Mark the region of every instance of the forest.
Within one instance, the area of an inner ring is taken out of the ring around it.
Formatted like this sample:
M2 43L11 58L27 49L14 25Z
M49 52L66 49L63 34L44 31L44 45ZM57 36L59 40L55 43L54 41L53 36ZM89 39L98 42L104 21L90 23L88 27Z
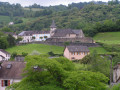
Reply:
M91 1L93 2L74 3L67 5L69 6L60 5L56 6L52 6L46 7L35 4L30 6L23 7L19 4L13 5L15 4L3 3L1 1L0 11L0 15L5 15L10 17L11 21L13 21L15 24L11 26L7 26L9 25L4 23L6 22L1 22L0 25L1 28L8 27L18 33L23 30L49 30L49 26L51 25L52 20L55 20L57 27L58 28L65 28L78 29L82 29L86 35L87 36L93 36L97 33L99 32L114 31L119 31L120 29L119 24L120 18L119 13L120 15L120 6L118 1L111 2L105 3L107 2L100 2L102 1L95 2ZM36 8L41 10L36 11L34 10ZM30 8L28 10L24 9L26 8ZM112 29L112 30L110 29L111 27ZM7 10L5 9L7 8ZM7 4L7 7L6 6ZM16 9L13 9L14 8Z

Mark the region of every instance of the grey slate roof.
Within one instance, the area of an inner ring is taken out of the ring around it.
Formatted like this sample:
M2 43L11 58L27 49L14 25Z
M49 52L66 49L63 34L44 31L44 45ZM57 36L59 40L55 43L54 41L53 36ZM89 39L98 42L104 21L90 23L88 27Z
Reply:
M87 46L67 46L68 50L71 52L89 52L89 50Z
M83 31L82 30L78 30L66 29L59 29L55 30L55 32L53 36L54 37L66 37L67 34L76 34L78 36L84 37Z
M56 28L56 23L55 25L54 19L50 27L51 28Z
M22 76L23 70L25 67L26 63L24 62L10 61L5 61L1 64L2 68L0 70L0 79L22 79ZM11 64L12 65L11 68L10 67L8 70L7 65Z
M9 55L11 54L6 51L2 49L0 49L0 51L6 54L10 54Z
M30 36L35 32L31 31L24 31L19 34L17 35L22 36Z
M49 34L51 32L49 31L24 31L19 34L17 35L22 36L32 36L34 34Z

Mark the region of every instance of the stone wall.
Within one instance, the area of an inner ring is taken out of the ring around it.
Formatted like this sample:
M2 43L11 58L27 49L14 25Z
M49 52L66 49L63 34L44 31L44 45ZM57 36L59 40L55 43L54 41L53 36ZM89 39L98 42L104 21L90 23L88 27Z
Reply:
M60 42L75 42L88 43L93 43L94 42L92 38L88 37L84 37L82 38L50 38L45 41L48 42L57 42L55 43Z
M74 42L70 42L69 45L75 45L73 46L77 45L75 46L81 46L94 47L99 47L100 45L96 43L86 43ZM50 45L63 46L64 48L65 44L64 42L33 42L31 43L40 44L45 44Z

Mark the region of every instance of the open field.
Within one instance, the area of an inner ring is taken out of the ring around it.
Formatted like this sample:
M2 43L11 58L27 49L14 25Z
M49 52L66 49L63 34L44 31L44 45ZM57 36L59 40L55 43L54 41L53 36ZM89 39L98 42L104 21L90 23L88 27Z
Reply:
M10 48L6 49L6 51L8 51L10 53L17 52L18 54L22 54L22 52L26 52L26 53L30 54L34 51L37 51L42 54L46 54L51 51L56 54L63 54L64 48L64 47L50 45L38 44L27 44L25 45L17 46ZM98 54L104 54L108 52L103 48L101 47L90 47L89 49L91 53L95 50L96 50Z
M102 47L91 47L89 48L90 52L91 53L95 51L98 53L96 54L103 54L110 53L108 52Z
M98 33L94 38L95 41L98 42L104 43L107 44L120 44L120 32L106 32L104 33Z
M22 54L22 52L26 52L26 53L30 54L34 51L37 51L41 53L41 54L45 54L51 51L53 51L53 53L58 54L62 54L64 49L63 47L55 46L50 45L38 44L25 44L27 45L17 46L10 48L6 49L6 51L8 51L10 53L17 52L18 54Z

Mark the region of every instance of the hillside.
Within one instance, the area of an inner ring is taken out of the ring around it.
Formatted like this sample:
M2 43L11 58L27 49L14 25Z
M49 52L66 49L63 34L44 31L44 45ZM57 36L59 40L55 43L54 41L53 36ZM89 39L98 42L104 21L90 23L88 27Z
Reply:
M54 12L50 10L46 10L46 9L42 11L38 12L36 12L34 17L38 18L37 20L33 21L30 23L29 22L25 24L22 25L22 29L21 26L19 28L23 30L28 30L30 28L32 30L40 30L49 29L49 25L50 26L53 19L54 19L59 29L60 28L66 28L79 29L83 29L85 33L88 33L87 30L91 30L91 34L93 29L90 29L98 22L102 23L106 20L111 20L115 21L120 19L119 14L120 9L120 5L100 5L94 4L90 4L85 6L81 9L75 8L69 9L65 11Z
M98 33L94 38L95 41L98 42L108 44L120 44L120 32L107 32L103 33Z

